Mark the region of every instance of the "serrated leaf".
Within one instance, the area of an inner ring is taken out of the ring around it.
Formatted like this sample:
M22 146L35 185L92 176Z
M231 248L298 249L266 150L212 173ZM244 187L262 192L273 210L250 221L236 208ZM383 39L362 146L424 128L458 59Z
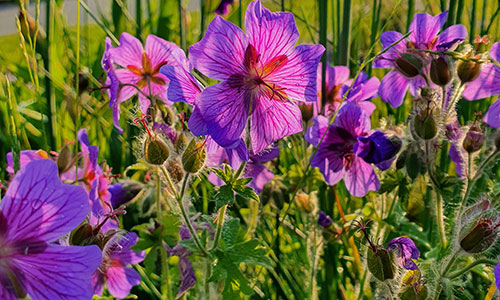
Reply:
M246 199L253 200L259 202L260 200L258 196L255 192L253 188L246 186L242 186L244 187L235 187L234 189L237 194Z
M146 275L147 273L148 275L154 272L156 268L156 263L158 256L158 248L154 247L156 248L152 248L147 254L145 258L143 263L145 267L146 271Z
M179 245L180 245L186 248L191 251L197 251L198 249L193 239L186 239L188 240L183 240L179 241Z
M240 220L237 218L227 217L223 225L221 235L223 241L224 241L226 248L231 246L236 242L238 235L240 223Z
M224 205L234 202L235 196L234 198L234 193L231 185L225 185L220 187L219 188L217 194L215 195L216 203L216 209L218 209Z
M226 251L227 255L231 257L232 261L238 264L242 262L255 265L259 265L263 266L267 268L272 268L270 259L266 256L266 252L263 248L259 248L259 242L256 240L250 240L245 242L237 244L232 247Z

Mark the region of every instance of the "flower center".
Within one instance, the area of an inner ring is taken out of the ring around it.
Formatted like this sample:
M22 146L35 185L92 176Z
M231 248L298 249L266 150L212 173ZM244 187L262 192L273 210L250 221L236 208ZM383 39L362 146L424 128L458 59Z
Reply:
M336 152L336 156L337 155L343 159L344 166L347 170L351 167L354 160L355 155L353 149L354 145L358 140L353 136L346 130L340 127L335 127L330 129L328 134L335 141L329 145L328 148L331 151Z
M239 90L243 87L247 89L251 92L252 96L257 95L262 95L271 100L275 100L285 102L289 100L284 88L271 81L269 75L278 70L286 64L288 60L287 55L280 55L275 57L265 64L261 60L261 56L253 45L249 44L246 49L243 63L245 71L241 74L232 75L228 80L228 84L233 88L237 88Z
M165 80L159 76L159 72L161 67L167 64L167 62L162 62L155 66L153 66L150 59L146 53L142 53L142 68L136 67L138 66L128 65L127 68L129 70L133 73L141 77L137 83L137 87L142 89L144 87L148 85L148 81L150 84L151 82L160 85L165 85Z

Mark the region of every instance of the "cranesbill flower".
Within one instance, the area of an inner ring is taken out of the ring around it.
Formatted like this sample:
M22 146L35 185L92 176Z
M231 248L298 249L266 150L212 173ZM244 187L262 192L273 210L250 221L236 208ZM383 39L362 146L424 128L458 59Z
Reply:
M88 197L83 189L79 186L62 184L58 176L58 169L56 164L49 160L43 159L30 162L19 171L10 184L6 194L0 203L0 238L2 245L0 252L0 299L13 299L24 298L26 293L33 299L92 299L91 276L101 261L101 252L97 246L63 246L54 244L59 238L68 233L82 222L89 211Z
M345 96L345 102L353 102L365 108L366 112L370 115L375 108L375 105L368 101L377 95L380 82L378 78L374 77L369 78L368 74L361 72L353 83L353 79L349 79L349 69L344 66L327 66L326 68L325 79L327 95L326 102L323 106L324 115L328 116L333 114L338 108L344 96ZM321 63L318 69L318 78L317 82L318 94L318 100L317 107L314 108L314 115L317 115L320 110L321 112L321 94L322 90L321 83Z
M168 64L177 64L181 61L185 60L185 55L182 49L173 43L164 40L153 35L148 35L144 48L138 39L127 33L122 33L120 40L120 46L115 48L111 48L108 40L102 63L106 72L110 75L111 93L110 105L113 109L113 115L115 127L122 132L123 132L118 123L120 112L119 104L138 94L141 111L146 114L150 104L148 97L154 97L163 101L164 103L169 104L166 94L168 84L168 80L164 75L159 72L161 67ZM120 88L115 96L116 79L120 82ZM120 68L113 68L113 64L122 67Z
M461 178L465 178L465 156L462 150L461 142L463 139L463 133L459 126L458 121L454 122L455 123L445 125L445 137L449 140L450 144L449 154L450 158L456 165L456 172Z
M468 84L464 91L463 95L466 99L471 100L481 99L500 94L500 67L493 63L487 63L482 68L478 78ZM497 101L491 105L484 117L484 121L490 126L496 128L500 127L500 101ZM500 43L494 43L490 51L490 56L495 62L500 62Z
M19 156L20 164L20 168L22 168L30 162L34 160L45 159L49 159L49 156L45 151L41 150L22 150L24 151L20 151L20 158ZM7 162L7 166L6 171L9 173L13 174L14 172L14 164L13 157L11 152L9 152L6 156Z
M112 45L110 37L105 37L105 50L101 61L101 65L103 69L106 73L107 77L105 84L108 90L108 95L110 99L109 105L113 110L113 122L115 127L123 134L123 129L119 126L120 108L120 102L117 101L119 95L120 89L120 83L118 78L115 72L115 68L113 64L109 50L112 49Z
M347 103L341 107L333 124L328 128L328 119L318 115L319 120L307 131L306 140L319 148L310 165L319 168L328 184L335 185L343 178L348 191L354 196L361 197L371 190L379 190L380 184L371 164L375 164L379 169L387 169L402 145L399 141L391 140L380 131L372 131L369 117L361 107L352 103ZM325 131L327 132L322 143L318 145L321 137Z
M190 47L190 59L194 67L207 76L223 82L208 87L202 92L198 106L206 123L208 133L221 146L228 147L238 142L250 116L250 132L252 151L259 153L276 140L302 130L301 112L294 101L317 101L316 77L317 67L324 48L320 45L301 45L294 47L299 37L292 13L272 13L261 5L260 1L253 1L248 7L245 19L246 35L240 28L218 16L210 24L204 37L201 41Z
M374 64L374 68L390 68L392 69L382 80L379 91L379 95L385 102L389 102L394 107L398 107L402 104L408 88L413 96L417 96L417 93L420 88L425 86L428 80L429 54L418 50L446 51L464 40L467 34L466 28L462 25L455 25L451 26L439 33L447 18L447 11L436 16L432 16L427 14L416 14L410 26L409 30L411 33L407 39L401 40L404 36L400 33L395 31L384 32L381 36L381 41L384 49L386 49L392 44L400 40L400 41L377 59Z
M132 268L127 266L131 264L137 264L144 260L145 255L145 251L137 252L129 249L137 243L138 239L137 235L131 232L123 236L116 234L105 244L103 251L103 257L102 262L97 271L93 274L92 279L94 294L101 296L105 282L110 294L117 298L124 298L128 296L132 287L136 285L140 284L140 275Z
M419 259L420 254L419 250L411 239L406 237L398 237L390 241L386 249L398 250L396 255L399 266L408 270L415 270L419 268L412 259Z

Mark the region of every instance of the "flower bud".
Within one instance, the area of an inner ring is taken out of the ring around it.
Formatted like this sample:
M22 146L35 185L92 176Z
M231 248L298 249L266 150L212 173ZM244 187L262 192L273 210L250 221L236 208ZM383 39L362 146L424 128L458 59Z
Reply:
M138 195L142 188L141 184L137 182L133 181L124 181L126 182L121 182L111 185L108 189L111 195L110 201L113 207L118 207L132 200Z
M412 78L418 76L422 67L422 63L420 59L414 55L412 54L407 53L403 53L400 57L396 59L395 63L395 67L400 73L409 78Z
M59 173L59 174L63 174L64 173L74 166L75 160L72 156L72 153L69 148L67 144L60 150L58 157L57 158L57 165Z
M156 104L158 108L158 113L162 119L165 125L172 126L175 122L175 115L172 109L171 108L160 101L157 101Z
M474 125L469 129L469 130L466 135L463 142L463 148L469 153L473 153L481 149L484 143L485 139L485 137L478 126Z
M312 119L314 112L314 104L302 103L299 106L302 116L302 120L306 122Z
M312 202L309 200L311 200L309 195L303 192L298 192L295 198L295 202L297 206L299 209L300 210L304 212L309 213L313 210L313 208L310 202Z
M430 108L424 108L421 112L417 113L414 119L414 127L415 131L419 137L425 140L429 140L434 138L437 134L438 129L437 128L437 124Z
M373 276L381 281L384 281L388 279L393 279L395 275L395 261L393 252L383 248L378 248L373 251L372 247L368 247L367 258L367 262L368 270L371 272Z
M472 61L461 61L458 63L457 70L457 74L460 79L462 83L465 83L473 81L479 76L481 68L481 63Z
M182 164L185 171L191 173L195 173L199 171L203 167L206 157L206 148L204 142L197 142L193 138L182 155Z
M95 241L95 237L93 232L93 228L90 224L86 223L85 223L81 225L71 234L70 240L70 244L73 245L81 246L90 245Z
M167 166L167 170L169 173L174 182L179 182L183 179L184 175L184 172L181 166L178 162L174 161L168 161Z
M430 71L430 75L432 82L440 86L445 86L450 82L451 78L451 76L448 64L445 58L440 56L441 57L435 58L431 61Z
M421 284L417 284L415 285L409 286L402 288L401 292L399 294L399 299L404 300L426 300L428 297L428 289L425 285Z
M326 214L322 211L320 211L319 214L318 219L318 223L321 227L326 228L332 225L333 223L332 219Z
M488 218L481 218L473 228L461 239L460 244L461 248L465 251L472 254L484 252L493 244L496 239L497 233L497 228L498 224L494 224L492 220Z
M160 139L152 136L148 136L144 144L144 157L147 162L154 165L161 165L168 159L169 155L169 150L167 145Z
M182 132L176 137L175 147L177 152L179 153L183 152L186 148L188 144L188 140L186 135Z

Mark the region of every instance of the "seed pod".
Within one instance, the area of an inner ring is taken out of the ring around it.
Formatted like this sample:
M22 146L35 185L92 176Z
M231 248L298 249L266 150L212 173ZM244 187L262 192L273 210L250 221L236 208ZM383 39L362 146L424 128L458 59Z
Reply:
M201 142L196 142L193 138L182 155L182 164L185 171L191 173L195 173L199 171L203 167L206 157L206 149L205 144Z
M369 246L367 254L367 265L369 270L375 278L379 279L380 281L384 281L388 279L393 279L395 275L395 261L393 252L383 248L379 248L375 251Z
M57 158L57 165L59 173L60 174L62 174L68 170L73 166L75 161L72 157L72 153L69 148L67 144L60 150L58 157Z
M184 172L181 166L178 162L174 161L168 161L167 166L167 170L175 183L179 182L183 179L184 175Z
M403 53L400 57L397 58L395 62L395 66L398 71L405 76L409 78L411 78L415 77L419 75L422 68L422 63L420 59L414 55L412 54L407 53Z
M402 300L426 300L428 296L428 289L425 285L419 284L415 285L409 286L403 288L399 294L399 298Z
M463 250L469 253L475 254L476 253L481 253L485 251L495 242L497 234L496 225L491 219L487 218L481 218L477 223L468 233L464 235L460 242L460 245Z
M306 122L312 119L314 110L314 108L312 104L305 103L301 103L299 106L302 116L302 120Z
M72 234L70 238L70 244L73 245L82 246L94 244L93 243L95 239L93 232L93 229L91 225L87 223L83 223L85 224L80 225Z
M445 58L440 56L441 57L435 58L431 61L430 71L430 75L432 82L440 86L445 86L450 82L451 78L451 76L449 68L448 63Z
M313 209L313 207L311 204L311 196L303 192L298 192L295 198L295 202L297 206L299 209L300 210L306 213L310 213Z
M159 101L157 101L156 105L157 105L160 116L163 120L164 124L165 124L172 127L175 122L175 115L173 111L170 107Z
M415 118L413 123L415 131L419 137L425 140L429 140L434 138L437 134L438 129L437 124L430 108L424 108L421 112L416 114Z
M457 70L457 74L460 79L462 83L465 83L473 81L479 76L481 68L481 63L472 61L461 61L458 63Z
M469 153L473 153L481 149L483 145L485 140L485 136L484 135L481 131L479 127L474 125L470 128L465 137L463 143L463 148Z
M177 137L175 144L176 151L179 153L183 152L186 148L188 144L188 140L186 136L182 131Z
M168 159L169 155L169 150L167 145L160 139L152 136L148 136L144 144L144 157L147 162L154 165L161 165Z

